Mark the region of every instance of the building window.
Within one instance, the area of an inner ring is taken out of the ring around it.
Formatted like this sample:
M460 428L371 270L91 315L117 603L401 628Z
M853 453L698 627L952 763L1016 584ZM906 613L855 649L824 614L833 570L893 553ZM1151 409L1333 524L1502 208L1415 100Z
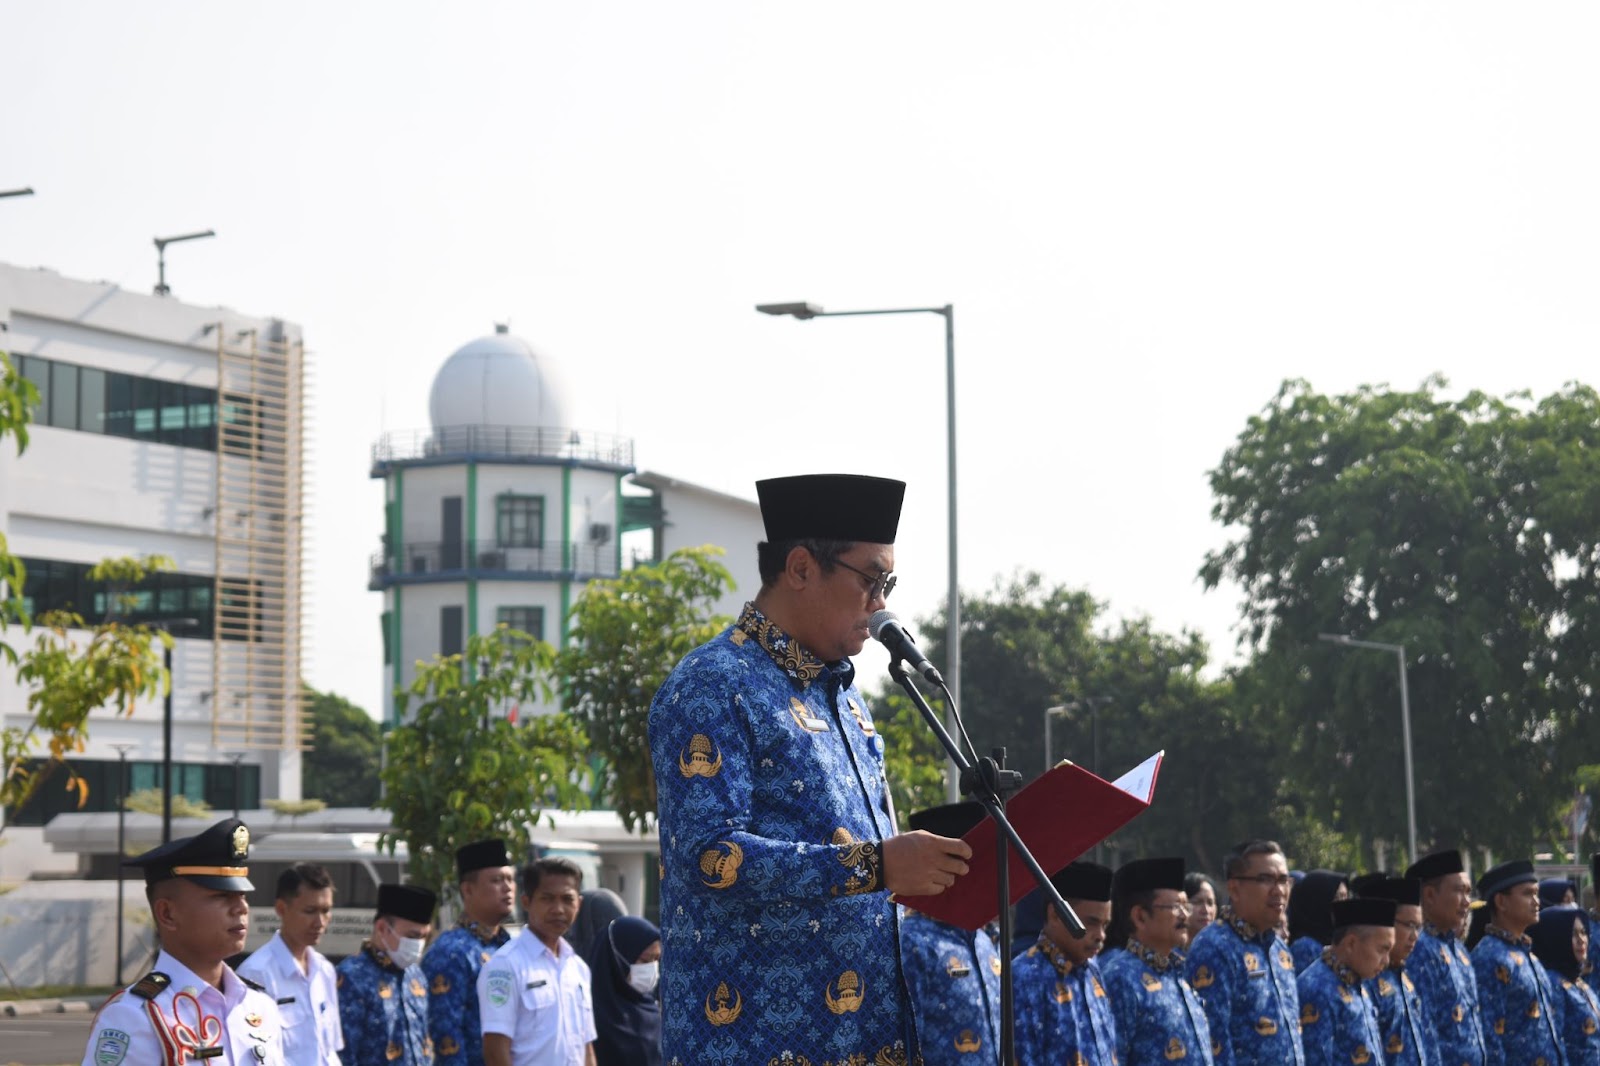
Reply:
M37 386L41 400L32 412L34 423L40 425L209 450L216 450L216 390L97 369L34 356L16 356L17 371Z
M393 656L391 645L391 627L393 616L391 612L386 611L381 614L380 622L383 653L383 666L392 666Z
M57 814L72 812L115 812L125 783L127 792L161 788L161 762L126 761L127 782L118 781L119 761L74 759L71 767L90 785L86 806L77 807L77 793L64 790L65 772L58 767L25 806L6 811L7 824L41 827ZM236 797L242 811L260 807L260 766L242 762L237 768L237 794L234 765L230 762L215 764L173 763L173 794L209 804L213 810L232 811ZM30 760L29 770L41 768L44 760Z
M497 545L501 547L542 547L544 540L544 497L507 494L496 497L497 517Z
M511 606L497 608L497 624L528 634L540 641L545 640L544 627L544 608L536 606Z
M464 640L463 609L460 605L442 607L440 613L440 653L444 656L460 655L464 650Z
M126 623L150 623L192 618L195 626L175 629L176 636L209 639L213 636L213 577L165 572L149 573L142 582L112 586L110 582L91 580L89 564L30 558L21 559L27 573L23 590L24 608L33 618L50 611L65 611L78 614L90 625L113 619ZM253 637L241 632L225 634L223 639L261 639L258 627Z

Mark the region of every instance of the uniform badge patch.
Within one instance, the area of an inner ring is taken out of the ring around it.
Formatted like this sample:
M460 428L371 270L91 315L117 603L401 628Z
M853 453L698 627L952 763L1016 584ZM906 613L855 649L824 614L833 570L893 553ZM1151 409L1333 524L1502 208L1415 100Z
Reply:
M93 1060L96 1066L118 1066L125 1058L130 1048L131 1038L129 1034L123 1031L114 1029L101 1030L96 1040Z
M513 976L509 971L495 970L490 972L486 980L487 997L491 1005L497 1008L505 1007L510 1001L514 983Z

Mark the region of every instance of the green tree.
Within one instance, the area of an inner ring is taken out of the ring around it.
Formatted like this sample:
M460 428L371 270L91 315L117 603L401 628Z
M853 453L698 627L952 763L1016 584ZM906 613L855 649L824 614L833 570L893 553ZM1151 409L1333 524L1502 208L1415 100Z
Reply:
M1363 843L1404 840L1405 816L1395 657L1318 642L1320 632L1407 646L1413 724L1419 845L1478 845L1503 854L1526 854L1536 838L1559 838L1559 810L1570 801L1582 752L1594 750L1597 725L1593 700L1600 677L1600 464L1600 396L1575 384L1537 402L1522 394L1499 400L1476 391L1450 400L1436 377L1407 393L1369 386L1344 395L1321 395L1303 381L1287 381L1211 472L1215 516L1229 528L1231 540L1208 556L1200 573L1209 588L1231 578L1244 590L1243 613L1263 715L1306 814Z
M630 831L649 823L656 809L656 791L648 739L648 714L651 701L680 659L728 625L729 619L714 614L714 605L733 584L729 571L718 560L724 551L711 545L677 550L659 563L634 568L613 579L592 582L571 610L570 644L558 659L564 706L586 729L603 778L601 790Z
M898 686L886 685L870 703L875 728L884 741L885 770L897 814L903 828L910 813L945 803L944 770L948 757L919 710ZM942 714L943 704L930 701L935 711Z
M504 710L514 703L532 703L548 696L554 653L546 643L502 626L488 633L469 637L465 652L420 664L411 689L397 693L397 708L404 724L389 731L380 806L391 811L392 828L380 842L392 852L401 841L408 847L411 880L442 893L453 888L454 850L465 844L485 838L504 838L514 856L530 852L532 830L544 809L574 810L588 805L581 779L586 742L580 726L565 715L533 715L512 721Z
M366 712L343 697L329 692L321 692L308 685L304 689L304 700L313 724L313 747L303 758L303 774L306 798L321 800L333 807L373 807L377 802L380 790L379 769L382 758L382 740L380 727Z

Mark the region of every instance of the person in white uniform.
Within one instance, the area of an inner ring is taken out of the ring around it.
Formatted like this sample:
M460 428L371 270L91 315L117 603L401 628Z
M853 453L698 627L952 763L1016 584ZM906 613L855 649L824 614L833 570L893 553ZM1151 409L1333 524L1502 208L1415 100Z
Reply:
M144 870L150 912L162 946L152 971L107 1001L92 1023L82 1066L188 1066L284 1066L280 1017L274 998L230 969L223 960L243 950L248 931L248 905L244 894L253 889L246 866L250 832L241 821L229 818L196 836L174 840L127 862Z
M282 1018L284 1055L287 1066L339 1066L343 1040L333 964L315 948L329 926L333 904L334 887L326 868L313 863L298 863L284 870L278 879L274 907L281 926L271 939L240 965L238 974L261 985L275 1000Z
M521 872L522 902L527 921L525 930L495 953L479 974L477 985L485 1066L594 1066L594 1027L590 968L563 937L581 908L582 871L572 860L548 856L526 865Z

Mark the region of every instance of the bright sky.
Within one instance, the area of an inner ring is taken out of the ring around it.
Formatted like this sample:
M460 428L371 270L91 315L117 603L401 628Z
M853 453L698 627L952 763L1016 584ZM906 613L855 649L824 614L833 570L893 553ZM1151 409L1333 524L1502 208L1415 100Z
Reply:
M169 248L168 279L179 299L300 322L316 362L310 681L375 709L380 687L379 597L364 589L383 514L368 449L383 430L424 428L432 374L455 348L506 319L560 370L577 427L632 435L641 467L748 496L757 477L822 470L880 473L911 482L898 548L897 610L910 618L938 606L946 588L943 326L936 316L798 321L756 315L754 303L810 299L833 310L955 304L962 585L973 592L1018 567L1090 589L1115 611L1202 631L1221 656L1234 655L1235 594L1203 592L1194 573L1220 540L1204 474L1285 377L1304 376L1325 391L1384 381L1410 388L1436 370L1461 388L1545 393L1590 372L1600 321L1600 145L1593 133L1600 9L1588 3L939 3L273 3L0 3L6 102L0 109L0 189L33 185L35 198L0 200L0 260L147 291L156 278L152 237L215 227L218 239Z

